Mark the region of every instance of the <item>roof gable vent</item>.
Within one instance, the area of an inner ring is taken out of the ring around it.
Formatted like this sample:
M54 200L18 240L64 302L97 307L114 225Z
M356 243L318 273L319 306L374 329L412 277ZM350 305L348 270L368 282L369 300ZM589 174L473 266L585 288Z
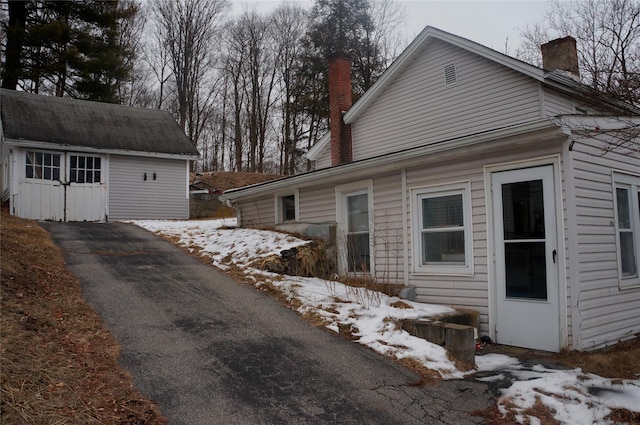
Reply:
M457 82L457 78L456 67L454 63L443 66L445 67L444 68L444 73L445 85L448 85L453 84Z

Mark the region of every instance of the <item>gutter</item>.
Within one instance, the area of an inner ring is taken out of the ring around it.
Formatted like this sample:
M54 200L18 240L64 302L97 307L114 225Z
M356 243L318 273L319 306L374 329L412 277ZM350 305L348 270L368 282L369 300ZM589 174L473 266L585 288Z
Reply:
M454 139L445 140L427 145L382 155L375 157L361 160L280 179L225 191L219 198L221 201L234 202L257 195L263 195L293 186L300 188L318 185L318 180L336 178L366 170L372 170L376 173L386 172L398 168L400 163L405 166L422 161L423 156L477 145L489 141L547 129L558 129L558 123L549 118L536 121L488 131Z

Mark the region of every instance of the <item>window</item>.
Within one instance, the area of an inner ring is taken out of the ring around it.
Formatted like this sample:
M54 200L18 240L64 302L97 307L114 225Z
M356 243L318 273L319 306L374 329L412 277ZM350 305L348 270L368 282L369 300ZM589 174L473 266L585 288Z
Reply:
M338 269L340 274L366 275L375 273L375 264L373 256L373 216L374 216L372 195L373 191L373 180L364 180L347 184L336 186L336 210L338 261Z
M298 201L298 191L284 195L277 195L275 198L276 224L289 222L293 222L298 221L298 212L299 208Z
M420 273L447 274L473 274L472 236L469 182L460 184L416 189L412 190L415 233L414 238L414 271Z
M26 178L54 181L60 180L60 168L61 154L51 153L47 152L27 151L26 154Z
M640 284L639 274L640 262L640 177L618 173L614 173L615 189L615 208L618 264L621 287L632 286Z
M69 160L69 181L72 183L100 183L101 175L101 158L99 157L79 155L70 155Z
M370 255L369 222L368 193L350 194L346 195L347 207L347 232L346 236L347 252L347 264L349 272L368 272L370 267Z

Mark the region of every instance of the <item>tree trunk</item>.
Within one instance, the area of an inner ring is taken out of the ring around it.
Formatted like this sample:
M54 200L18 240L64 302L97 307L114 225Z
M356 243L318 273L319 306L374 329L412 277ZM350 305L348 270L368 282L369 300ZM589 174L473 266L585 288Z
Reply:
M2 88L16 90L21 70L21 56L25 32L26 16L26 3L22 1L8 1L9 17L9 26L6 34L7 38L5 55L6 57L4 73L2 77Z

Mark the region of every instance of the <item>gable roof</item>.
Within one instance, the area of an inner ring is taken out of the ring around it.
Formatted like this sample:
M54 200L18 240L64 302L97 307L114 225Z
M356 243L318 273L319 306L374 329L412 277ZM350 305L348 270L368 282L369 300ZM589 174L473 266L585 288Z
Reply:
M371 104L381 95L430 43L436 40L440 40L512 69L567 94L574 94L586 86L561 73L548 71L509 56L473 41L444 31L431 26L427 26L352 107L344 114L343 119L346 124L351 124L366 111ZM306 155L309 159L317 159L328 146L331 138L326 134L313 146L309 150ZM621 109L637 114L639 110L633 106L617 102L615 106Z
M68 147L88 148L100 150L125 151L156 154L184 155L192 159L198 156L198 151L168 112L159 110L124 106L120 105L32 94L10 90L0 89L0 117L4 137L8 140L58 145Z

